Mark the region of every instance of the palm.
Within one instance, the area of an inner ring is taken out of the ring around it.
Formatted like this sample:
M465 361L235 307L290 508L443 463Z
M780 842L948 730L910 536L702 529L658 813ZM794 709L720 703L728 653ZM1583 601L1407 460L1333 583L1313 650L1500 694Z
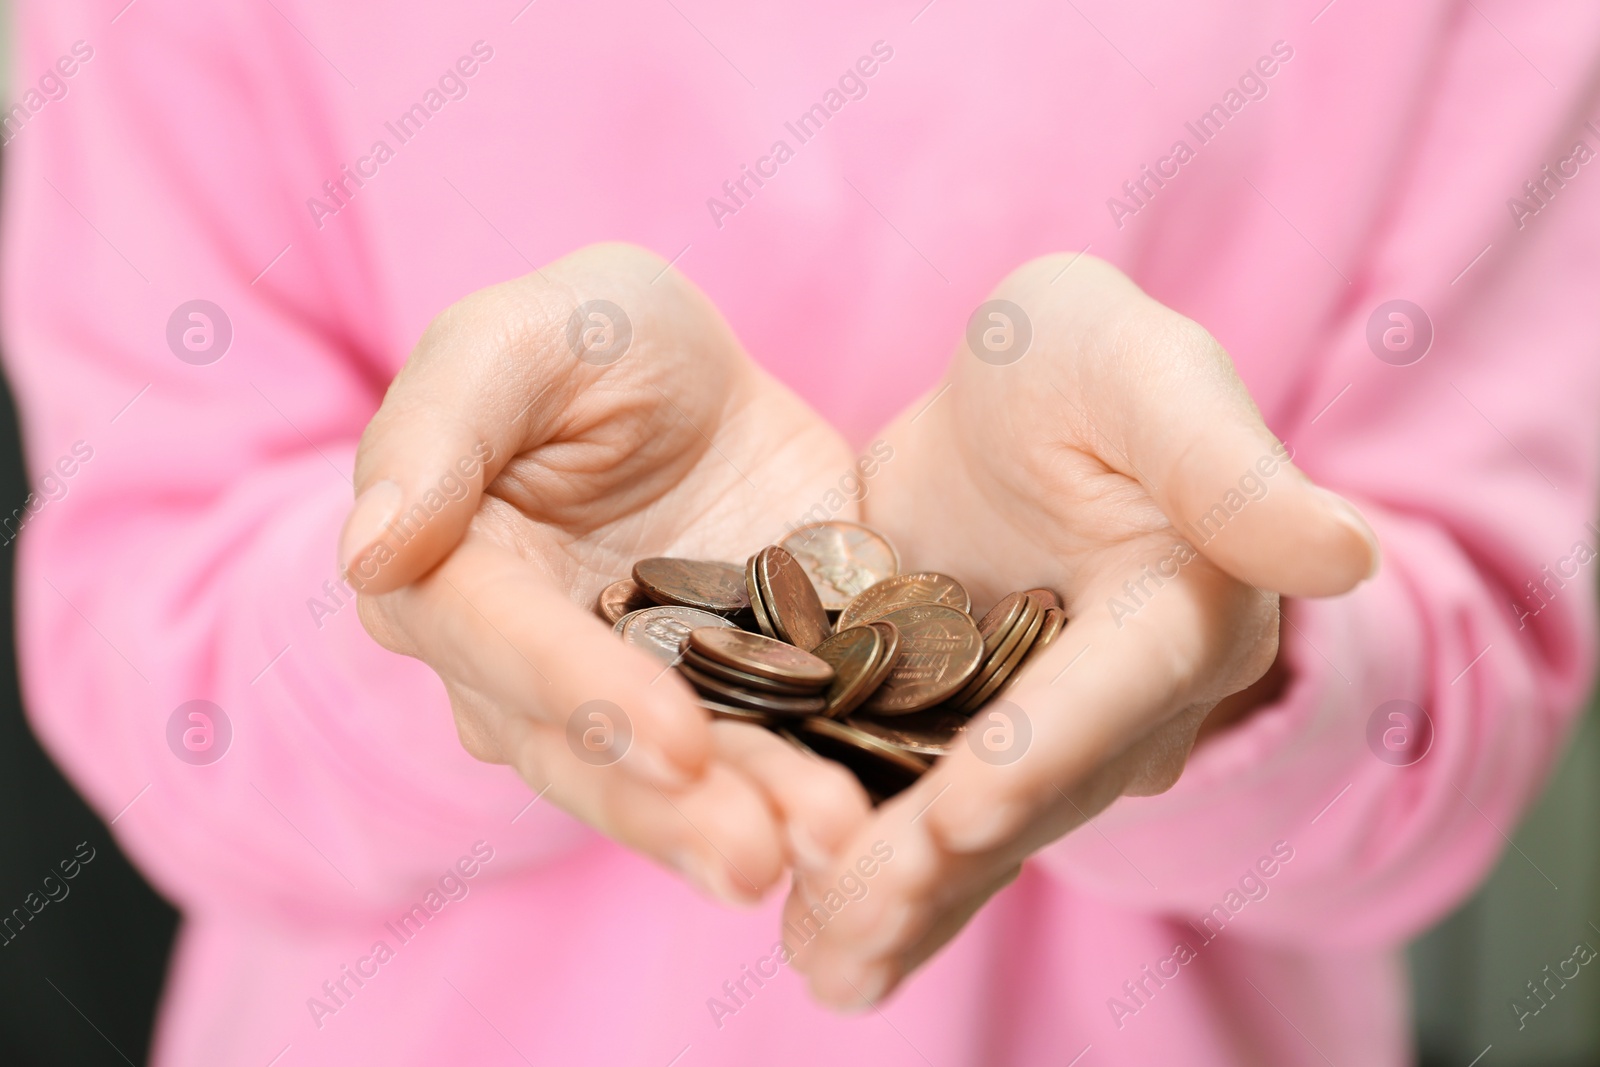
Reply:
M664 554L738 562L779 537L838 483L853 459L842 438L800 401L712 332L709 343L695 352L647 341L598 376L578 363L567 370L574 378L569 403L545 419L546 433L507 463L486 493L474 530L494 537L537 565L578 600L589 604L602 585L628 573L635 560Z
M896 443L896 463L885 469L868 506L867 521L889 534L914 566L950 572L966 583L980 607L1014 590L1045 584L1057 590L1070 605L1079 601L1095 578L1148 552L1170 546L1177 534L1140 482L1116 470L1061 418L1070 403L1054 393L1019 403L1018 390L1005 397L957 372L953 388L914 423L904 416L886 435ZM990 401L1002 399L1010 406L1002 409Z

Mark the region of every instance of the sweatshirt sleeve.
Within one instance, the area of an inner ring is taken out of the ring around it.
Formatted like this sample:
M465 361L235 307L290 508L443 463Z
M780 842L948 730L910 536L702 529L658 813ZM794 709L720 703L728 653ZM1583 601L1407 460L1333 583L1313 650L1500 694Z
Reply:
M20 536L18 634L29 713L45 744L161 891L187 908L311 914L384 902L437 875L479 839L498 852L496 870L540 861L576 846L586 832L545 803L521 814L532 795L508 768L479 765L461 750L442 685L424 664L386 653L367 637L335 570L336 535L350 501L354 446L411 340L382 337L383 297L365 264L359 219L318 232L303 204L337 168L338 149L320 102L353 91L269 4L223 5L196 19L183 4L148 0L110 21L118 5L54 0L24 5L8 153L4 229L6 362L21 405L34 494L5 521L5 538ZM204 748L206 723L178 710L192 701L211 702L212 748Z
M1499 855L1557 757L1587 692L1595 657L1596 465L1600 449L1600 133L1594 11L1497 8L1494 25L1468 10L1447 29L1428 111L1410 119L1381 227L1358 262L1344 265L1353 288L1312 357L1302 403L1267 416L1309 476L1355 501L1372 521L1385 553L1380 574L1343 598L1287 603L1281 641L1293 680L1281 701L1197 748L1180 783L1160 797L1126 799L1040 857L1064 878L1130 905L1217 924L1248 908L1247 935L1327 947L1393 943L1416 933L1472 890ZM1373 309L1397 296L1422 306L1433 326L1432 346L1419 361L1377 359L1367 337ZM1507 44L1502 32L1539 57L1550 84Z

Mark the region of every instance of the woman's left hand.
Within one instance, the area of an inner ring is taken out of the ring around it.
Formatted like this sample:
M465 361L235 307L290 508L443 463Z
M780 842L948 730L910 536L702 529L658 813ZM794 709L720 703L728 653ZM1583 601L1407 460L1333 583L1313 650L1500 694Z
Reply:
M785 910L789 930L822 930L794 951L818 998L839 1008L878 1000L956 934L987 899L1016 876L1024 858L1082 824L1120 796L1158 794L1178 780L1203 721L1219 702L1259 679L1275 659L1280 595L1323 596L1346 592L1377 569L1377 540L1352 506L1304 478L1265 426L1226 354L1202 328L1151 299L1111 266L1091 258L1046 257L1016 270L980 309L942 384L907 411L884 435L896 450L865 504L865 520L895 541L909 569L947 571L967 584L979 611L1010 591L1046 586L1062 594L1071 622L1008 692L979 712L955 748L913 787L879 808L829 868L801 871ZM825 893L881 840L894 850L857 901Z

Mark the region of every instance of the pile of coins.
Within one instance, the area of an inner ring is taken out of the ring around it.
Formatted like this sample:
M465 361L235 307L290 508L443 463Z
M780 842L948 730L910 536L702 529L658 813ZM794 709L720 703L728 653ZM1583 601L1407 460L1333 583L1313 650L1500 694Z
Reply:
M824 522L798 528L780 543L763 548L740 567L731 563L660 557L638 561L630 578L613 583L600 594L597 610L624 641L654 654L686 678L712 716L770 728L792 744L850 768L877 803L910 785L958 741L972 716L1015 681L1028 661L1056 638L1067 621L1059 596L1046 588L1010 593L975 622L969 595L957 579L934 572L900 573L897 553L883 536L858 523Z

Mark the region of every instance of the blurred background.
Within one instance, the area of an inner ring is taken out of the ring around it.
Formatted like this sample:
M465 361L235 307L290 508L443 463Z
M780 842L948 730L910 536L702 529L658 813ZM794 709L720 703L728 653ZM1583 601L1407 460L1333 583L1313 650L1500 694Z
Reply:
M0 937L0 1064L143 1065L178 915L142 879L117 849L104 822L88 809L35 742L23 715L13 648L13 544L0 545L0 815L0 920L21 908L25 926L14 921ZM1501 827L1509 843L1495 871L1480 891L1409 948L1420 1067L1589 1067L1600 1064L1600 967L1585 966L1565 984L1552 976L1581 944L1600 951L1600 715L1593 701L1566 756L1521 827ZM10 390L0 379L0 519L21 508L30 490ZM94 857L68 885L71 906L46 905L34 916L23 904L63 859L90 854ZM10 97L10 3L0 0L0 68ZM1534 1000L1528 984L1537 985L1543 1000Z

